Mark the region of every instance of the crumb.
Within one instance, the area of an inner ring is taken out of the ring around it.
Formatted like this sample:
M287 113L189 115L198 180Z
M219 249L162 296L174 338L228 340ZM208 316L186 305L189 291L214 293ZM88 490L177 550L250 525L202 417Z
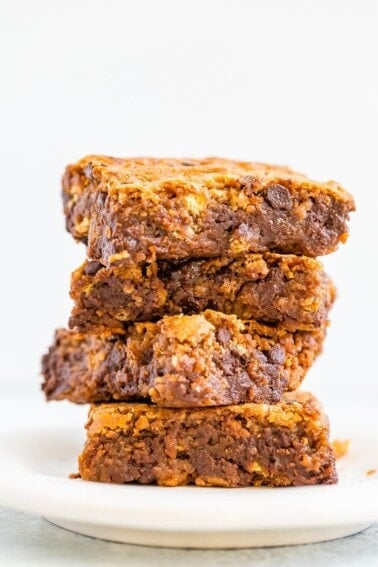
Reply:
M341 440L335 439L332 443L332 445L334 453L336 459L339 459L345 456L348 452L349 448L350 440Z
M377 472L377 469L371 469L367 471L366 474L368 476L372 476L376 474L377 474L378 470Z
M80 473L70 473L68 477L70 479L76 479L81 478L81 477Z

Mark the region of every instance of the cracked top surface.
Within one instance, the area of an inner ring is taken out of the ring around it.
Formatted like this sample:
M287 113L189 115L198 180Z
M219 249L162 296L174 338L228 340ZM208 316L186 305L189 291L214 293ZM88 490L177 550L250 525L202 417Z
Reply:
M148 404L138 403L105 403L90 406L89 417L87 427L89 435L100 434L105 434L107 430L121 430L125 433L135 428L137 432L150 427L155 420L175 419L179 422L186 422L189 418L191 423L201 423L201 419L213 419L227 412L243 416L247 419L264 421L277 426L294 427L300 422L307 422L313 430L324 430L328 431L329 423L320 403L312 393L301 391L285 392L280 401L273 405L264 403L246 403L224 407L206 408L177 409L163 408ZM142 415L144 419L143 424L137 421Z
M201 159L150 158L146 157L126 158L118 158L99 155L88 155L76 163L67 167L66 174L71 175L77 174L82 176L81 184L87 185L85 179L93 183L93 188L100 185L103 191L122 193L139 186L147 192L158 188L170 183L177 185L185 192L186 184L190 184L190 193L193 188L202 192L203 188L213 189L220 188L230 183L239 181L247 175L253 176L259 184L256 188L256 192L273 183L278 183L283 180L288 181L295 188L321 192L333 195L339 200L353 204L353 197L336 181L319 182L311 180L305 175L293 170L288 167L257 162L237 161L213 157ZM72 184L68 191L72 195L80 191L80 185Z

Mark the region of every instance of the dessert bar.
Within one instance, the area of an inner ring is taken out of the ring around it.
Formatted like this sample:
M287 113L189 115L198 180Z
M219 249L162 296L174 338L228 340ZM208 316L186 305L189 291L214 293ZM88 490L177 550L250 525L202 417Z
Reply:
M98 404L91 407L87 427L88 438L79 460L79 473L84 480L118 483L138 482L144 484L154 483L165 486L187 485L228 487L255 486L293 486L336 483L337 479L334 458L328 437L329 431L328 420L315 396L304 392L295 392L285 395L277 405L255 404L245 404L222 407L194 409L167 409L145 404L129 403Z
M87 261L72 274L71 296L75 303L70 320L70 327L80 331L91 330L97 332L108 329L121 334L130 322L159 319L164 316L182 313L189 314L203 311L209 308L228 314L233 314L242 319L253 319L267 323L282 323L286 328L309 329L321 325L326 318L335 297L335 289L330 279L324 272L321 263L314 259L301 256L266 253L262 254L247 254L242 258L228 258L224 257L202 260L192 260L181 263L161 261L150 264L116 264L106 267L95 261Z
M101 156L87 156L77 163L67 167L63 180L63 197L67 228L77 240L85 242L88 246L88 257L107 265L120 261L139 263L150 262L161 259L174 260L225 255L239 256L249 252L272 251L310 256L322 255L334 251L339 243L346 241L349 212L355 209L353 199L337 182L315 182L303 175L284 167L258 163L240 162L222 159L186 160L142 158L124 159Z
M263 325L253 321L241 321L234 316L208 310L197 315L180 315L165 317L157 322L136 323L129 326L125 335L115 335L109 332L98 335L62 330L57 331L54 343L43 359L42 371L45 379L43 388L48 399L65 399L80 403L149 399L159 405L169 407L191 407L233 404L245 402L257 402L276 403L285 391L297 388L322 347L326 326L310 331L295 331Z

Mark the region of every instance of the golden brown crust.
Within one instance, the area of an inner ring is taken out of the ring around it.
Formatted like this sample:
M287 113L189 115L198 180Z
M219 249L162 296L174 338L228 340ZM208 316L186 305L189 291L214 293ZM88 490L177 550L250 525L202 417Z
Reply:
M277 405L251 404L202 409L182 410L164 409L144 404L99 404L91 407L87 426L88 439L83 452L79 459L79 468L82 479L121 483L127 482L154 483L167 486L174 486L194 483L199 486L245 486L250 485L285 486L336 482L337 478L332 451L328 437L329 432L328 421L318 401L310 394L303 392L296 392L284 395Z
M325 332L325 325L313 331L291 331L282 327L277 328L263 325L253 321L241 321L234 316L208 310L197 315L181 315L166 317L155 323L148 322L129 325L125 335L118 336L107 332L100 337L88 334L59 330L53 345L43 359L44 390L48 399L68 399L77 403L100 402L114 400L123 401L144 398L166 407L191 407L232 404L246 401L276 403L285 391L297 388L317 355L321 350Z
M238 161L213 157L201 159L149 158L145 157L133 158L117 158L101 155L87 155L75 164L67 166L66 172L67 176L78 175L84 175L85 180L79 180L79 185L71 186L70 195L74 196L79 194L85 184L92 180L99 182L106 192L120 194L126 194L135 188L146 193L153 192L159 194L159 188L164 188L167 183L179 186L184 193L192 194L193 186L199 196L204 188L215 189L221 189L247 175L252 175L258 179L260 183L255 192L260 192L267 186L287 181L295 190L309 190L313 192L325 193L344 202L353 203L353 198L340 184L334 181L321 182L313 181L306 176L287 167L257 162Z
M287 168L259 163L239 162L215 158L200 160L155 159L149 158L120 159L102 156L88 156L75 164L67 167L63 180L63 196L68 229L74 237L87 243L89 257L100 260L107 265L118 261L149 262L159 259L174 260L193 257L210 257L225 254L235 256L249 252L260 252L268 250L314 256L331 252L346 238L348 213L355 209L352 197L336 182L319 183Z

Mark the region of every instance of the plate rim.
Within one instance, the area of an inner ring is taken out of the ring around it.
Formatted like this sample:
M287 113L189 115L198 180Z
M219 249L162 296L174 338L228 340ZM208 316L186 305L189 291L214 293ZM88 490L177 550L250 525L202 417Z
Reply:
M96 524L129 528L150 530L163 529L178 533L202 530L209 532L290 528L310 528L375 522L378 518L378 477L349 481L340 480L339 484L280 488L249 488L163 487L148 485L112 485L50 475L33 470L24 454L14 450L18 438L22 436L17 448L28 440L22 427L16 431L0 434L0 456L5 457L4 465L0 471L0 504L47 517ZM71 429L65 424L58 424L51 431L58 429L66 432ZM198 507L200 493L206 500L207 508ZM29 436L37 433L42 427L28 427ZM250 494L251 498L246 504L246 499ZM188 513L188 502L192 503ZM323 505L329 501L332 505Z

